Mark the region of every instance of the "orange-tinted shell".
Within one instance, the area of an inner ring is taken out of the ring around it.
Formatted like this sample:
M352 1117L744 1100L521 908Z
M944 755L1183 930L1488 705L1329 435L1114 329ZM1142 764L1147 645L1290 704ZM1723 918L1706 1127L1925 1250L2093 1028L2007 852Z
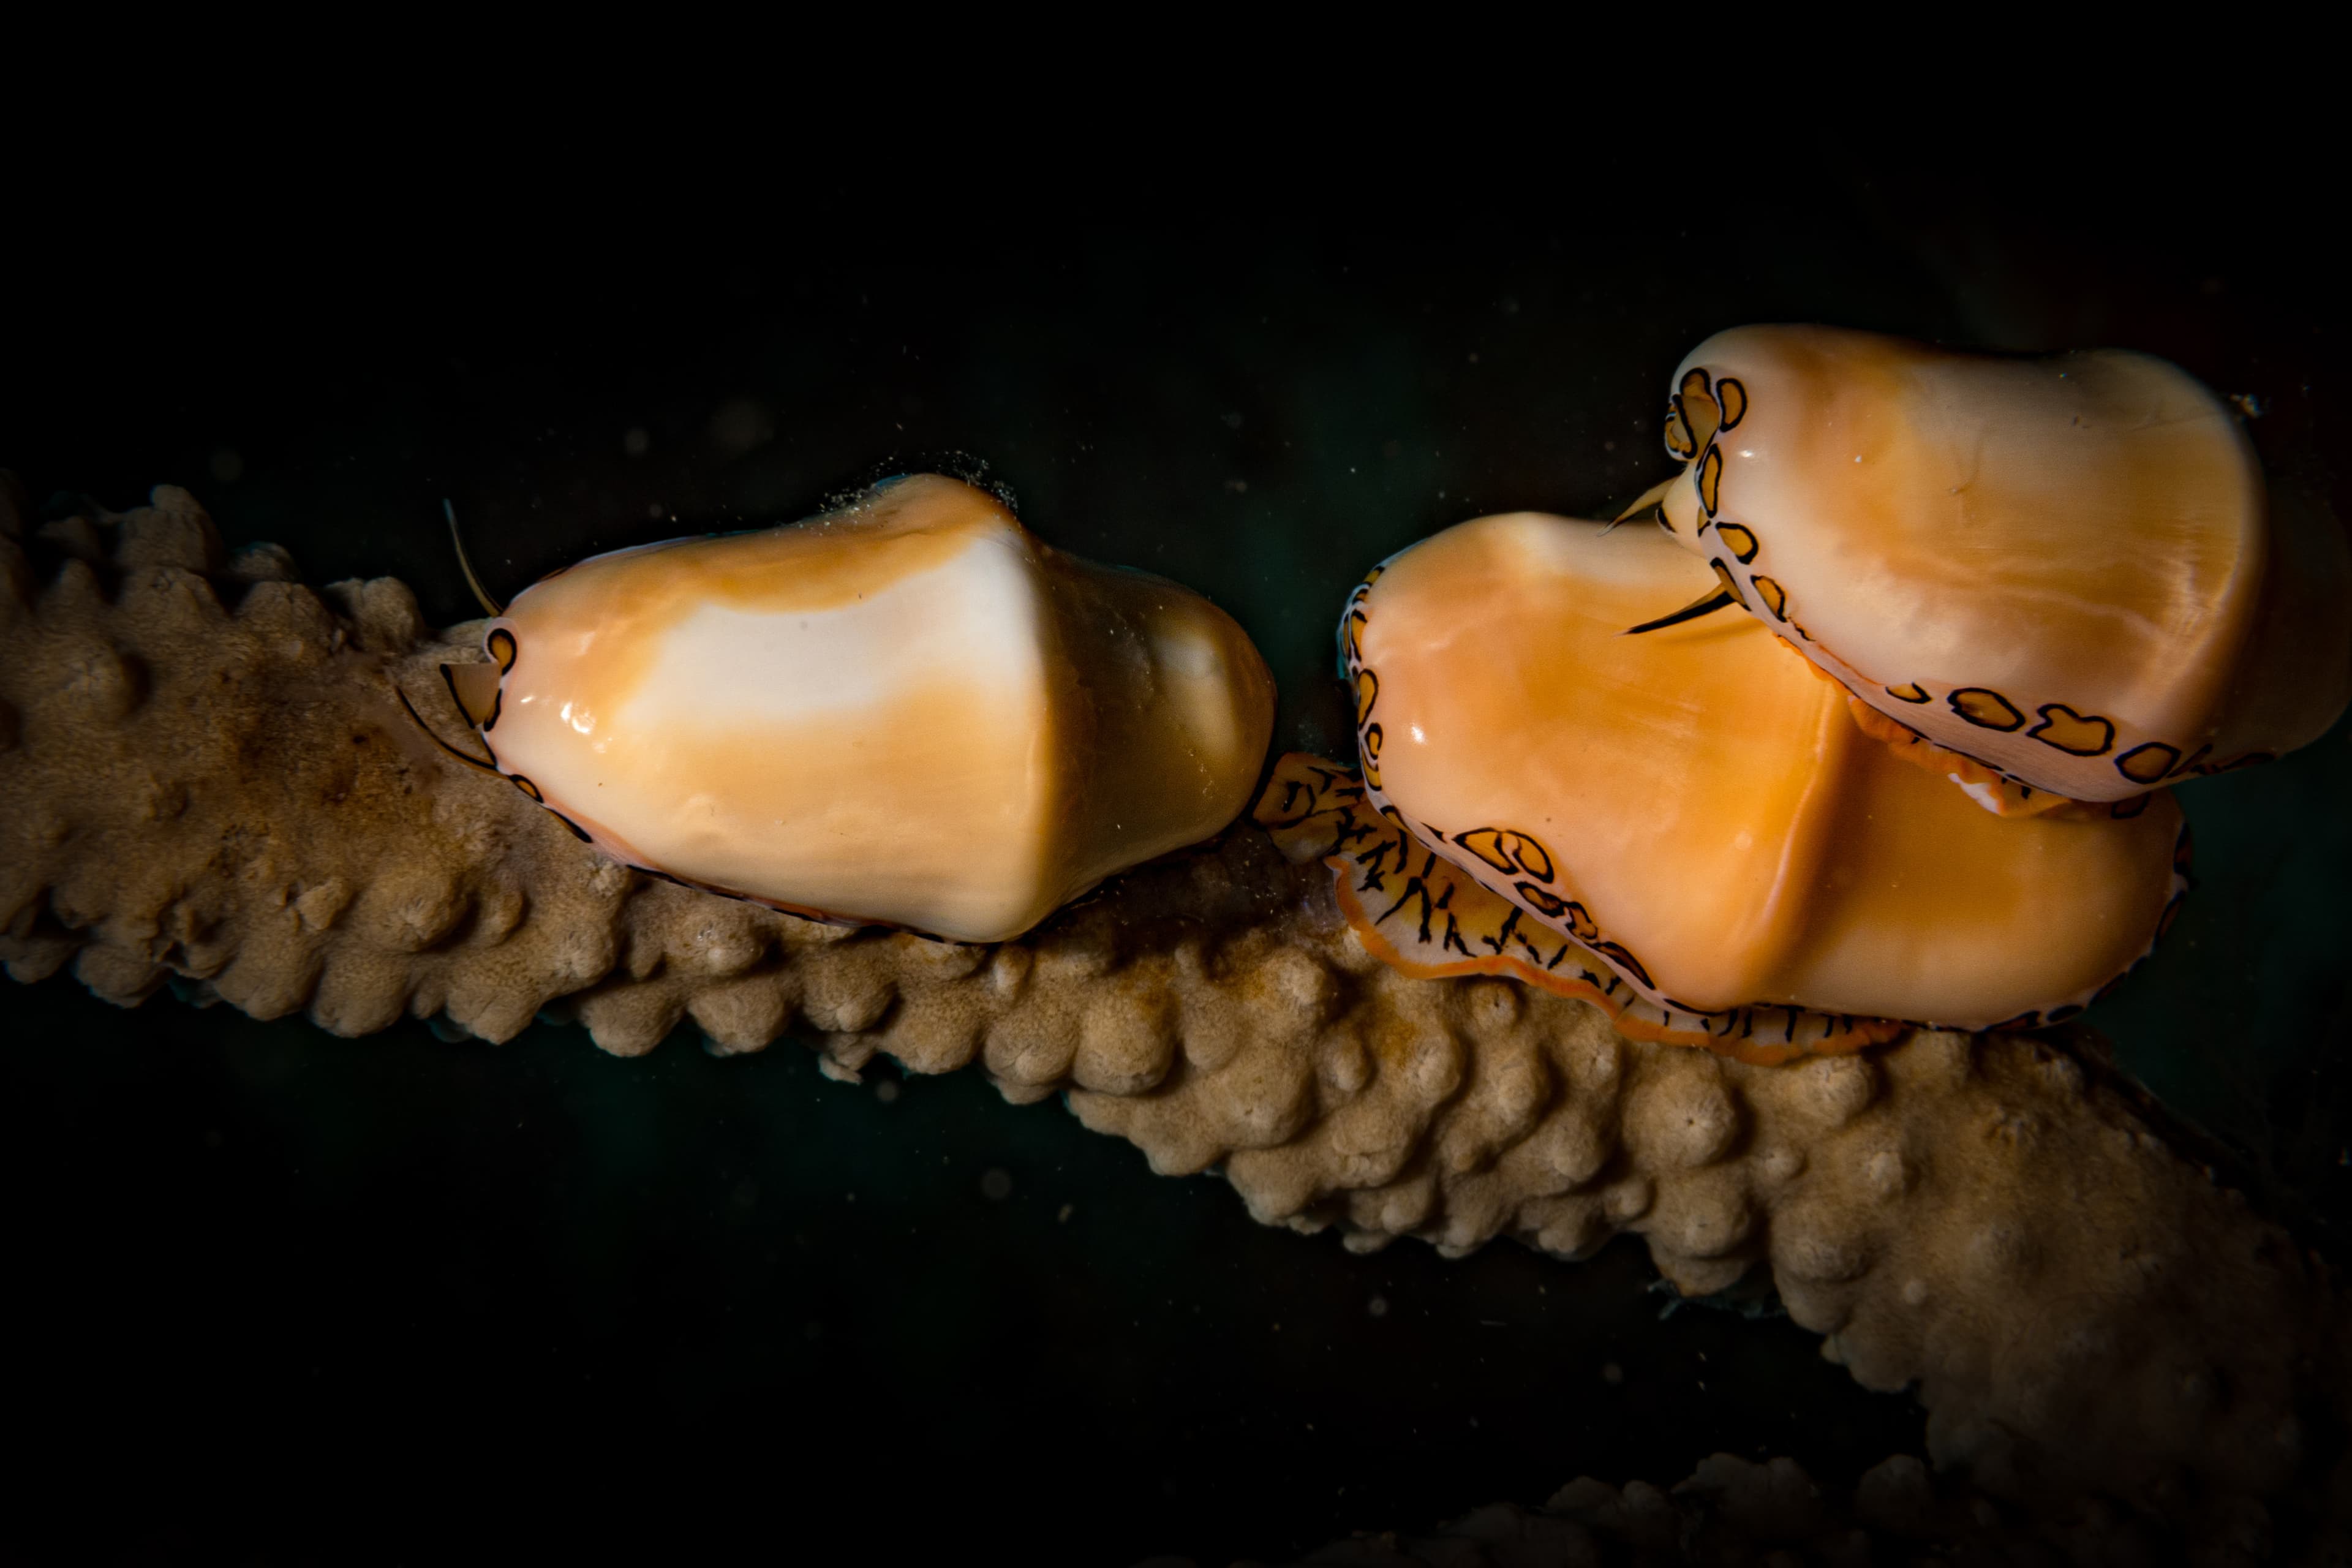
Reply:
M2147 950L2181 885L2175 864L2182 818L2168 793L2140 796L2095 816L2000 818L1863 734L1845 715L1843 695L1750 616L1718 616L1639 637L1620 635L1651 610L1701 594L1713 574L1661 532L1519 513L1463 523L1393 558L1351 600L1341 637L1356 682L1367 800L1431 849L1604 964L1649 1003L1687 1014L1718 1014L1757 1004L1972 1027L2062 1015L2085 1002Z
M1104 877L1218 832L1247 805L1271 731L1275 691L1262 659L1237 624L1198 595L1158 577L1097 566L1043 545L983 491L935 475L880 486L844 510L788 527L674 542L591 558L524 591L486 632L494 666L451 667L453 689L513 782L620 860L657 874L822 918L894 924L956 940L990 942L1016 935Z
M1665 428L1668 450L1691 467L1664 494L1664 521L1680 543L1704 556L1747 609L1888 720L2032 788L2085 802L2119 800L2176 779L2265 758L2315 740L2342 710L2352 684L2352 574L2342 529L2322 511L2271 510L2254 458L2228 407L2179 368L2146 355L2105 351L2030 360L1956 353L1895 338L1824 328L1775 326L1730 330L1703 342L1678 369ZM1674 606L1649 605L1638 623Z

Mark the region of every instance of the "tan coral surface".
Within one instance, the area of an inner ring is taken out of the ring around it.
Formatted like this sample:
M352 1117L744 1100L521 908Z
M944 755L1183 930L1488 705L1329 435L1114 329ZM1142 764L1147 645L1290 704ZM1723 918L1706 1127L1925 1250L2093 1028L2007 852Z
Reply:
M261 1018L298 1013L346 1036L434 1016L498 1042L551 1006L578 1018L609 1052L647 1052L689 1017L719 1052L756 1051L791 1029L817 1037L829 1071L852 1076L877 1051L925 1074L978 1064L1015 1100L1061 1094L1087 1126L1131 1140L1163 1173L1221 1167L1259 1221L1339 1232L1360 1251L1411 1235L1458 1254L1504 1234L1570 1258L1632 1231L1685 1292L1714 1292L1765 1264L1790 1315L1869 1388L1918 1390L1933 1457L2006 1499L2061 1498L2096 1489L2210 1531L2273 1501L2352 1492L2339 1430L2351 1399L2334 1288L2289 1237L2178 1155L2070 1055L2030 1037L1923 1033L1861 1056L1759 1068L1618 1037L1591 1006L1496 979L1414 981L1381 967L1346 932L1321 866L1290 867L1255 827L1137 871L1019 942L988 949L823 926L642 878L604 860L509 785L449 762L403 715L394 684L456 729L433 664L473 656L464 627L436 637L397 581L299 585L283 553L260 546L226 560L212 523L187 493L166 487L130 514L48 524L36 547L66 559L37 585L15 508L0 505L0 955L20 982L70 971L100 995L131 1005L175 975Z
M1561 1488L1539 1509L1496 1503L1429 1531L1361 1531L1312 1552L1301 1562L1333 1568L1602 1568L1610 1564L1777 1568L1806 1563L1859 1568L1881 1563L2044 1564L2140 1564L2177 1560L2174 1545L2147 1521L2093 1501L2036 1514L2008 1507L1948 1478L1938 1480L1916 1457L1895 1456L1865 1471L1851 1489L1823 1489L1790 1458L1754 1463L1727 1453L1702 1459L1689 1478L1664 1488L1637 1479L1619 1488L1586 1476ZM2276 1542L2258 1521L2241 1519L2232 1533L2198 1545L2219 1560L2268 1556ZM1183 1559L1167 1559L1143 1568L1198 1568Z

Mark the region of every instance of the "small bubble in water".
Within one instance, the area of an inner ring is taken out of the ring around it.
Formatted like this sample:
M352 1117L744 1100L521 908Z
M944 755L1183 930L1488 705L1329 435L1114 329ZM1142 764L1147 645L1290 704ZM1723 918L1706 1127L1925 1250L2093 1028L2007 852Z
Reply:
M643 426L632 426L625 431L623 437L622 444L625 454L633 458L644 456L650 448L650 435Z
M981 1189L983 1196L992 1201L1001 1201L1010 1196L1013 1188L1013 1180L1009 1173L1001 1168L991 1168L982 1175Z
M1601 1370L1601 1379L1607 1384L1612 1386L1622 1385L1624 1380L1623 1368L1617 1363L1611 1361L1604 1363Z
M895 1079L884 1079L877 1082L875 1092L877 1100L886 1104L894 1103L900 1096L900 1087Z
M209 462L210 471L215 479L223 483L231 483L239 479L244 471L245 462L240 453L232 447L223 447L213 452Z
M735 398L721 405L712 416L709 436L713 445L728 457L740 457L774 439L775 430L766 409L757 401L748 398Z
M1367 1310L1370 1315L1375 1318L1384 1317L1389 1312L1389 1303L1383 1296L1376 1295L1370 1298L1367 1305Z

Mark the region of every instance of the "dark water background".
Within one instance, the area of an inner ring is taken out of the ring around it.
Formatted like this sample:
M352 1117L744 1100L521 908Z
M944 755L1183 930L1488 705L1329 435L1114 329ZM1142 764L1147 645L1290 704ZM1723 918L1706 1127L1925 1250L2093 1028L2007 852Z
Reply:
M358 1042L158 998L121 1013L65 979L0 992L0 1142L11 1300L10 1426L37 1437L0 1542L78 1558L428 1555L527 1540L535 1550L711 1549L867 1531L881 1561L1020 1545L1040 1562L1292 1553L1356 1527L1418 1526L1499 1497L1535 1502L1577 1473L1673 1481L1707 1452L1791 1453L1830 1481L1921 1441L1916 1406L1860 1393L1787 1322L1665 1304L1637 1243L1570 1267L1501 1243L1457 1263L1408 1242L1373 1258L1255 1226L1217 1180L1166 1181L1052 1105L1008 1108L976 1076L834 1085L794 1042L719 1061L688 1030L644 1060L607 1059L576 1029L536 1027L506 1047L440 1040L416 1022ZM0 394L0 458L31 487L129 507L158 480L194 489L230 541L286 543L311 579L397 574L439 622L473 614L437 518L448 496L494 588L601 549L804 515L845 485L951 453L983 461L1049 542L1205 590L1256 637L1284 689L1276 744L1342 754L1348 731L1329 672L1331 619L1365 566L1441 526L1493 510L1599 510L1664 477L1657 420L1670 370L1707 332L1746 321L1820 320L1994 349L2143 348L2262 406L2251 430L2273 479L2347 505L2347 329L2329 255L2280 219L2282 190L2216 158L2130 174L1823 165L1812 177L1718 195L1703 214L1640 172L1561 171L1573 200L1426 186L1312 210L1186 201L1090 220L894 198L751 227L695 207L581 208L520 196L493 231L385 205L179 227L121 217L19 249L17 328ZM2200 887L2164 952L2094 1016L2128 1069L2231 1150L2246 1183L2327 1243L2352 1223L2352 1079L2344 1064L2352 738L2344 727L2279 765L2190 786Z

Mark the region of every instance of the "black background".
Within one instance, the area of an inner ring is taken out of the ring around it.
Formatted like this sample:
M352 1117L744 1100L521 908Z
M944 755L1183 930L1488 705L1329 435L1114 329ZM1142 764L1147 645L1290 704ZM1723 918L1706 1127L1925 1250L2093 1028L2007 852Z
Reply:
M1577 1473L1672 1482L1708 1451L1791 1453L1832 1482L1921 1438L1916 1406L1860 1393L1787 1322L1667 1302L1634 1243L1569 1267L1501 1243L1457 1263L1411 1242L1372 1258L1255 1225L1216 1180L1166 1181L1052 1105L1009 1108L976 1078L830 1084L796 1043L719 1061L686 1033L641 1061L604 1058L579 1030L541 1026L499 1048L406 1025L361 1042L157 998L126 1014L59 980L0 992L0 1156L12 1466L0 1545L41 1560L431 1558L504 1550L708 1553L859 1541L875 1560L1002 1555L1076 1562L1295 1553L1355 1527L1417 1527L1498 1497L1535 1502ZM2276 480L2344 496L2345 327L2333 260L2297 217L2300 176L2208 137L2200 153L2096 171L2042 156L1861 161L1830 142L1728 179L1646 154L1608 166L1570 154L1484 175L1436 161L1224 180L1163 165L1160 186L1012 169L950 184L774 169L736 183L616 165L610 184L525 174L475 183L393 156L263 183L194 170L17 214L0 452L32 489L130 506L158 480L195 489L230 540L286 542L312 579L397 574L439 622L471 614L436 514L450 497L494 587L602 548L805 514L843 486L917 463L981 460L1049 541L1209 591L1258 638L1285 689L1278 744L1337 752L1347 735L1328 680L1330 619L1365 566L1451 521L1521 506L1591 513L1662 477L1655 415L1674 363L1706 332L1747 320L1819 319L2007 350L2116 343L2161 353L2266 410L2251 426ZM2347 1213L2342 775L2343 727L2312 752L2190 804L2210 863L2165 977L2137 978L2104 1017L2131 1067L2241 1151L2255 1184L2317 1228Z

